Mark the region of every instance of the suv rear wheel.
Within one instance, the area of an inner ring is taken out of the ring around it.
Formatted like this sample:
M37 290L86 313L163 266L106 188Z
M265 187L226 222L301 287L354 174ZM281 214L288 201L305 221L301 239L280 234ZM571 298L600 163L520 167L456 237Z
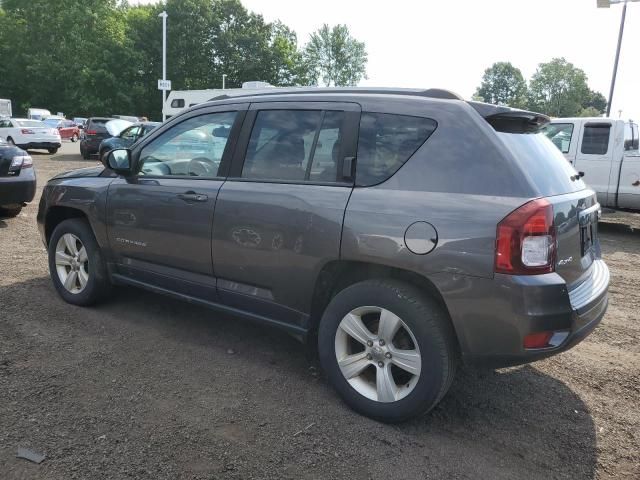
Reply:
M360 413L385 422L399 422L427 412L438 403L450 387L456 368L456 351L453 334L445 314L436 302L411 285L391 280L368 280L348 287L333 298L323 315L318 334L320 360L330 382L347 404Z
M90 305L102 299L109 293L111 288L102 254L91 229L87 221L80 219L70 219L62 222L55 228L50 239L48 249L50 276L59 294L66 302L77 305Z
M21 212L22 208L22 206L3 206L5 207L0 206L0 218L2 217L6 217L11 218L16 217Z

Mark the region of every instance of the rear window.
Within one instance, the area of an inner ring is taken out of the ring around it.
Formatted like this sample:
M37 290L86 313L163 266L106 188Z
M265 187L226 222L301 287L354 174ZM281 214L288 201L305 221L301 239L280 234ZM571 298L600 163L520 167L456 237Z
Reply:
M611 123L596 123L585 125L581 149L581 153L585 154L602 155L607 154L611 127Z
M356 171L356 183L360 186L368 186L380 183L388 179L408 160L436 129L437 123L433 120L427 118L392 114L372 113L365 113L361 114Z
M562 153L567 153L569 152L574 126L572 123L552 123L543 128L543 132Z
M586 187L582 179L572 180L577 173L565 158L560 151L544 133L530 134L505 133L497 132L498 136L513 155L520 166L520 170L536 188L539 193L544 196L549 196L579 191Z
M44 127L46 126L43 122L35 120L21 120L16 122L19 126L24 127Z

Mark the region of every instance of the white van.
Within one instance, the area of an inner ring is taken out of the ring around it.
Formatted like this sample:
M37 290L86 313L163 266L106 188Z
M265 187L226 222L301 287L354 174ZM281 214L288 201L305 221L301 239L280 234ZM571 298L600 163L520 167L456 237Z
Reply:
M183 90L185 91L175 90L170 92L163 107L163 114L168 118L180 112L185 109L210 100L215 97L229 93L236 92L249 89L253 90L269 88L275 88L267 82L255 81L242 83L242 89L216 89L194 90Z
M640 158L638 125L632 121L617 119L594 117L586 118L555 118L545 129L545 133L560 150L577 171L584 176L583 180L596 191L599 203L610 208L624 208L640 210Z
M51 116L51 112L49 110L37 108L29 108L27 114L27 118L29 119L42 121Z
M0 99L0 118L5 117L9 118L12 117L12 104L11 100L5 99Z

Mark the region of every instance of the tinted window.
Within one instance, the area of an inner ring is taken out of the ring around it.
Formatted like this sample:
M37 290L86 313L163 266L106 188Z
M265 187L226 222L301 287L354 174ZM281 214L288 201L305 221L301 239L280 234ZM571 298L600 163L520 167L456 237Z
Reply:
M569 152L574 126L573 124L553 123L555 124L548 124L543 130L543 132L562 153L567 153Z
M541 195L548 196L583 190L585 186L581 179L575 180L570 179L577 173L571 165L549 139L543 133L533 134L518 134L497 132L498 136L510 151L519 165L519 170L536 188Z
M356 170L356 180L358 185L371 185L379 183L391 177L413 154L427 139L433 133L437 125L435 121L425 118L391 114L369 113L363 113L361 117Z
M173 101L172 99L171 107L174 108L182 108L185 106L185 102L184 99L174 99Z
M121 138L129 140L135 140L139 134L140 132L140 127L138 126L134 126L124 130L120 135Z
M607 154L611 125L607 123L600 124L585 124L584 133L581 148L581 153L585 154L602 155Z
M176 125L162 134L143 149L140 156L141 168L140 175L176 175L210 177L217 177L220 164L227 142L228 136L236 116L236 112L224 112L204 115L188 119Z
M311 110L273 110L258 112L250 138L242 174L244 178L262 179L336 182L337 169L344 118L344 112Z

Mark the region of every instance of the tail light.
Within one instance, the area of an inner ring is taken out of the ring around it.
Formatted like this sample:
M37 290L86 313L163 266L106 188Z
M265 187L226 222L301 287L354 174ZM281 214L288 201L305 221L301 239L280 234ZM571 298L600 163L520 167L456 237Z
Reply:
M499 223L497 227L496 253L495 260L495 272L500 273L518 275L527 275L553 272L555 268L556 230L553 224L553 206L545 199L536 199L525 204L512 212Z
M35 132L33 130L29 129L21 129L21 133L24 134L34 134Z
M93 130L86 130L85 133L87 135L92 136L97 134L97 131Z
M33 166L32 158L28 155L19 155L13 157L10 166L9 171L17 171L25 168L29 168Z

